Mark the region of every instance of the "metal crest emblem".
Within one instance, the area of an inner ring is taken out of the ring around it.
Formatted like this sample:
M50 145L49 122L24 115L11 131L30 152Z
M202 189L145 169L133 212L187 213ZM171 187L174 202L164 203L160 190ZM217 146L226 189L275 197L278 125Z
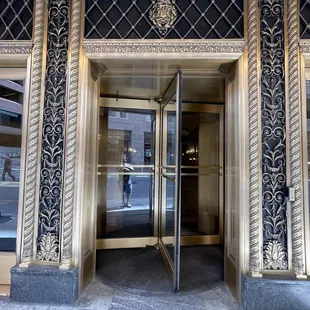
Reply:
M174 4L176 0L158 0L153 6L150 11L149 17L152 22L158 29L161 35L163 36L167 33L168 29L172 27L177 18L177 10Z

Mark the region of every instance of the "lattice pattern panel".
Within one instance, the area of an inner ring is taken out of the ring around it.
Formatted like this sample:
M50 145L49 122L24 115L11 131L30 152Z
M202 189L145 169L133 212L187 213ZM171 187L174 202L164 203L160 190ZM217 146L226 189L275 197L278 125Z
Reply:
M310 0L300 0L300 35L301 39L310 39Z
M222 39L243 38L243 0L169 0L171 1L150 0L86 0L85 25L85 39L158 39L162 38L169 39ZM162 2L168 3L168 6L173 6L173 12L176 13L172 25L163 31L155 25L151 17L152 11L157 4Z
M33 22L33 10L34 0L0 0L0 40L32 40Z

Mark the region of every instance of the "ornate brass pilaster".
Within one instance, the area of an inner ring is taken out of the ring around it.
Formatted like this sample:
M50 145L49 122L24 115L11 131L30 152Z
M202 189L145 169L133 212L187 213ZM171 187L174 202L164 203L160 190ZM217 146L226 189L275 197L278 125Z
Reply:
M261 139L260 128L260 117L261 113L259 101L259 62L259 19L258 2L255 0L250 0L248 10L248 25L249 29L248 34L248 43L249 47L248 52L249 64L248 68L249 72L248 78L249 88L249 171L250 178L249 191L249 196L250 234L250 271L253 276L259 276L261 271L261 223L260 225L261 217L260 207L261 205L261 193L260 179L261 171L260 164L261 158L260 154L261 152L260 143Z
M297 277L305 277L305 258L304 223L303 186L302 170L301 119L301 96L300 92L301 88L300 71L301 73L299 40L299 1L295 0L288 0L288 86L288 99L289 121L290 130L288 139L290 154L290 186L294 188L295 192L295 201L291 201L291 216L292 264L292 268Z
M67 116L66 141L66 155L65 160L64 183L63 213L61 260L61 264L70 265L72 257L72 242L74 198L75 193L74 189L76 158L76 142L77 120L77 110L79 90L79 72L81 48L81 0L72 0L71 5L71 19L70 30L71 34L69 43L70 47L70 55L69 53L70 65L69 82Z
M46 8L44 0L37 0L35 5L34 28L34 32L32 56L30 101L29 106L30 107L28 128L27 145L26 157L25 188L25 196L23 209L22 238L22 245L20 261L23 264L29 264L33 259L33 253L35 233L35 214L37 199L37 177L39 161L40 122L41 106L41 101L43 81L43 56L44 32L45 12Z

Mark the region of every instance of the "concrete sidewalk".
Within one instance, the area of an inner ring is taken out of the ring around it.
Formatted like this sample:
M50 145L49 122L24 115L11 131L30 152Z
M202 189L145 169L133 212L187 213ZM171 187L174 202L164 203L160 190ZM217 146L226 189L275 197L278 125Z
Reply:
M217 285L204 292L199 293L195 292L191 294L179 294L169 293L157 296L153 294L148 295L136 293L135 294L112 288L96 279L93 279L87 289L82 295L75 306L65 306L41 304L30 304L10 302L8 298L0 298L0 309L15 310L103 310L189 310L238 310L239 308L226 285L224 282Z
M0 187L19 187L19 181L0 181Z

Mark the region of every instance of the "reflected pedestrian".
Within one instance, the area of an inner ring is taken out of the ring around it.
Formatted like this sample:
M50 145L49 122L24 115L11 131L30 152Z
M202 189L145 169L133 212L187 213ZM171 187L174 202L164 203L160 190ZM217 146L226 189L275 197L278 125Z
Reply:
M119 177L119 185L122 197L122 203L121 207L126 207L131 208L130 199L132 192L132 182L130 174L120 174ZM127 157L124 153L121 160L121 165L118 171L124 173L129 173L134 171L134 169L131 164L127 162ZM125 200L125 195L126 197L126 203Z
M5 177L6 173L11 177L14 182L16 180L14 176L13 176L11 172L12 172L12 161L9 154L7 153L5 157L4 158L4 166L2 174L2 181L5 181Z

